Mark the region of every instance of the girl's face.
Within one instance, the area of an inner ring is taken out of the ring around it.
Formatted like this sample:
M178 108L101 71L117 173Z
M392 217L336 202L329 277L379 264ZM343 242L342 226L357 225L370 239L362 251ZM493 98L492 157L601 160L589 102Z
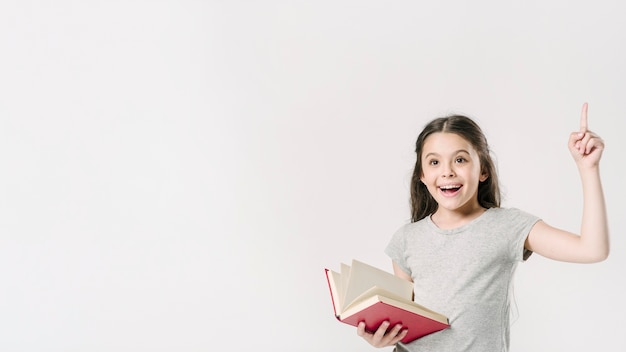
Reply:
M481 208L477 199L477 194L479 182L485 181L489 175L482 172L478 153L468 141L459 135L452 133L437 132L432 134L425 139L421 156L422 170L421 180L426 186L429 192L438 204L437 212L450 212L470 214Z

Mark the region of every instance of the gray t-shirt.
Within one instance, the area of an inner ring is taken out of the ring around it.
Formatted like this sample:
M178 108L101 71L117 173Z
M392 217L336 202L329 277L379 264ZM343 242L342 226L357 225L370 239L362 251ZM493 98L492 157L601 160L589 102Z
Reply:
M394 234L384 252L413 278L415 302L448 316L451 328L424 337L408 344L397 343L396 351L435 352L495 352L508 351L510 330L510 304L513 276L517 263L525 260L530 253L525 253L524 243L532 227L539 219L534 216L514 208L491 208L466 225L453 229L439 229L428 216L417 222L405 225Z

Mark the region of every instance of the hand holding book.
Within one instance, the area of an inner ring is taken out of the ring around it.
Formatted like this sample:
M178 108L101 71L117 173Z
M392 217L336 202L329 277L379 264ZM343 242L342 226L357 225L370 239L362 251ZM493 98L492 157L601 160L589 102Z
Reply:
M357 333L373 345L386 346L394 344L399 341L407 343L423 336L448 328L449 324L447 317L439 313L428 309L412 301L413 289L413 283L382 270L353 259L352 266L342 264L340 273L326 269L326 275L336 318L341 322L358 327Z
M384 321L375 332L367 332L365 322L359 322L357 329L357 334L362 337L373 346L378 348L392 346L401 341L408 335L408 328L403 328L402 324L397 324L390 329L390 325L389 321Z

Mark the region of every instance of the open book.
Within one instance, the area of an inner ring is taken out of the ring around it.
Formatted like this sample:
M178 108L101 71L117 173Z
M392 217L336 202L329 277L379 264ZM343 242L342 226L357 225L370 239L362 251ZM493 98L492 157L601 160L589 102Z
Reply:
M366 325L366 330L374 332L384 320L391 322L390 328L399 323L409 331L402 342L407 343L424 336L450 327L447 317L424 307L413 301L413 283L382 270L354 259L351 266L342 263L340 273L331 270L325 269L335 315L339 321L356 327L362 320Z

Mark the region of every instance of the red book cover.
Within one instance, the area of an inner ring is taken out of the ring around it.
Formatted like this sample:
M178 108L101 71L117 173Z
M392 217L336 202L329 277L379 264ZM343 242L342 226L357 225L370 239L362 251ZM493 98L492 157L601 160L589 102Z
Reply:
M390 321L390 328L399 323L403 325L403 329L408 329L407 335L401 342L407 343L429 334L448 328L449 325L394 306L380 301L344 319L337 319L349 325L357 326L359 322L364 321L366 325L367 330L373 332L378 328L383 321Z

